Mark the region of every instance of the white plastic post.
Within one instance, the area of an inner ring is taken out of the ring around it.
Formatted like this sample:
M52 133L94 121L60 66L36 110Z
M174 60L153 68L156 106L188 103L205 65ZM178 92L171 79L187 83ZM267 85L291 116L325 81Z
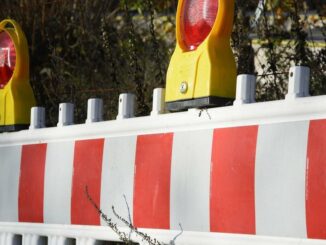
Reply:
M151 115L153 116L166 113L165 112L165 89L163 88L155 88L153 92L153 103Z
M103 101L102 99L94 98L88 100L87 114L87 118L86 123L91 123L103 121Z
M60 127L66 126L74 124L74 104L70 103L61 103L59 106L59 120L57 126Z
M70 238L68 238L61 236L51 236L49 237L48 238L48 245L71 245L75 244L75 240Z
M241 74L243 75L238 75L237 80L236 96L236 100L234 101L234 105L239 105L253 103L255 102L256 84L256 77L253 75L245 74Z
M44 128L45 126L45 108L43 107L35 107L31 108L30 122L30 125L29 129L35 129Z
M120 120L134 117L135 98L135 94L125 93L124 94L120 94L119 99L119 108L118 113L117 120Z
M286 96L286 99L293 99L301 97L306 97L310 96L309 92L310 74L310 69L309 67L301 66L295 66L290 68L289 76L288 93Z
M94 239L90 238L77 238L77 244L80 245L95 245L99 243Z
M22 243L22 237L20 235L16 235L11 233L4 233L0 234L0 245L8 245L6 244L11 245L21 245Z
M46 241L45 237L38 236L38 235L29 234L25 234L24 233L23 238L22 244L27 245L46 245Z

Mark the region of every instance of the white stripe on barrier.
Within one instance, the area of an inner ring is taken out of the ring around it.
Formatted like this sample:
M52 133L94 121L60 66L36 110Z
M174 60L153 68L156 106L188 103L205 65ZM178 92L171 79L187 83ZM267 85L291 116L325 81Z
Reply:
M135 155L137 138L136 136L129 136L131 137L107 138L104 145L104 152L102 170L101 195L101 208L105 214L120 226L124 226L125 225L113 215L112 206L114 206L119 215L127 220L128 220L128 210L123 195L126 196L130 212L131 220L133 216L133 194L134 172ZM105 221L101 220L101 225L106 225Z
M20 167L22 146L12 146L10 147L0 147L0 156L1 160L0 169L0 220L3 221L18 222L18 199L19 185Z
M213 130L201 130L203 131L180 132L174 134L173 148L172 157L171 176L170 213L170 229L179 230L179 223L181 224L184 230L193 231L209 231L209 208L210 186L210 172Z
M71 206L72 175L73 173L74 141L63 142L49 143L47 147L47 152L45 169L44 198L44 223L61 224L70 224L71 220L70 212Z
M270 235L306 238L305 194L305 185L306 157L309 121L297 122L267 125L260 126L258 136L256 158L255 183L256 225L257 235Z

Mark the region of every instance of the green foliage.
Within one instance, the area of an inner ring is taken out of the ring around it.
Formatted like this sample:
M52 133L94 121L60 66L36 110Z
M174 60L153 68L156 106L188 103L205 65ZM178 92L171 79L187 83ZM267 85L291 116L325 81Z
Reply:
M257 100L260 101L283 99L287 91L288 71L292 65L303 65L311 67L311 94L314 95L326 94L326 75L325 50L325 20L323 13L326 9L326 5L317 0L302 1L288 0L281 1L275 0L267 0L263 12L259 20L254 27L249 24L253 17L248 14L258 2L253 0L249 1L241 0L237 0L237 5L235 26L232 38L234 49L238 63L238 73L251 73L256 72L258 77L257 92ZM322 32L324 41L320 40L319 45L312 39L312 33L318 29ZM319 8L316 9L315 3L320 2Z
M137 1L128 1L124 4L117 1L94 0L90 1L75 0L71 1L57 0L48 1L36 0L10 0L2 2L0 12L0 19L12 18L21 23L29 42L31 66L31 82L39 105L46 106L48 125L55 125L57 118L57 107L60 102L72 102L76 104L75 118L77 123L84 122L86 115L86 102L89 97L99 97L104 99L106 119L113 119L117 112L118 95L122 92L136 92L139 106L137 115L143 115L149 112L152 88L163 85L162 78L158 79L157 74L166 69L169 59L169 48L164 39L164 35L156 35L155 32L165 28L169 24L169 20L162 18L155 19L155 26L147 24L150 21L154 22L153 18L137 14L140 10L150 12L155 15L154 9L147 9ZM159 68L152 58L158 54L161 60ZM160 4L159 9L165 9Z
M108 1L104 0L1 0L0 19L12 18L20 22L29 41L31 65L31 82L39 105L46 106L48 125L56 125L58 104L62 102L72 102L76 104L76 123L82 123L86 117L86 102L89 97L101 97L104 101L105 120L116 117L118 96L122 92L134 92L137 96L137 115L145 115L150 112L152 88L164 86L167 67L175 45L175 15L177 0L112 0ZM324 9L322 2L318 5L319 0L299 1L290 0L282 1L269 1L256 27L250 27L251 16L247 13L253 13L259 0L237 0L236 18L232 38L232 45L237 60L239 73L258 73L257 97L260 101L283 98L287 88L287 71L292 64L303 64L312 67L312 76L311 93L316 94L326 94L325 48L316 48L308 44L308 33L313 27L305 14L310 3L315 3L319 6L317 10L318 21L324 25L325 19L321 19ZM253 39L259 40L258 45Z

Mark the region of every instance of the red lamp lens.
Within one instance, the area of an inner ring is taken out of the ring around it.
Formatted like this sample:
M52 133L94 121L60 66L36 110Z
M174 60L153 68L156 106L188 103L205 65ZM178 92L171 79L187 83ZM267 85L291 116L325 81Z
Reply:
M188 50L194 50L204 41L211 31L217 16L218 8L218 0L184 0L181 18L181 31L184 44Z
M8 83L12 76L16 63L16 52L15 48L14 43L8 33L4 31L3 31L1 32L0 33L0 89L3 89L7 83Z

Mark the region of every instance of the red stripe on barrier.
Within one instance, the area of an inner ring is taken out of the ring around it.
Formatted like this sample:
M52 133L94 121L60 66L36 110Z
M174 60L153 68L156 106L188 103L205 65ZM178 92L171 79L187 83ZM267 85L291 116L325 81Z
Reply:
M169 229L170 225L170 189L171 167L172 148L173 138L173 134L159 134L155 135L138 136L137 140L136 159L135 164L134 199L133 203L134 215L133 219L135 227Z
M222 129L216 129L214 132L212 156L211 177L210 217L210 231L217 232L251 234L255 234L256 230L255 225L255 191L254 187L255 173L255 159L258 129L258 126L243 127Z
M308 238L326 239L326 120L319 120L315 121L311 121L309 131L307 158L306 190L306 209L307 231Z
M22 152L20 174L18 206L19 206L19 222L32 222L43 223L43 211L44 189L44 182L45 168L46 154L47 144L37 144L33 145L26 145L22 147Z
M92 140L75 141L74 166L72 188L71 213L71 224L92 225L100 225L100 217L97 211L88 199L85 191L86 185L88 188L89 194L97 205L100 206L101 178L103 154L104 139L98 139Z

